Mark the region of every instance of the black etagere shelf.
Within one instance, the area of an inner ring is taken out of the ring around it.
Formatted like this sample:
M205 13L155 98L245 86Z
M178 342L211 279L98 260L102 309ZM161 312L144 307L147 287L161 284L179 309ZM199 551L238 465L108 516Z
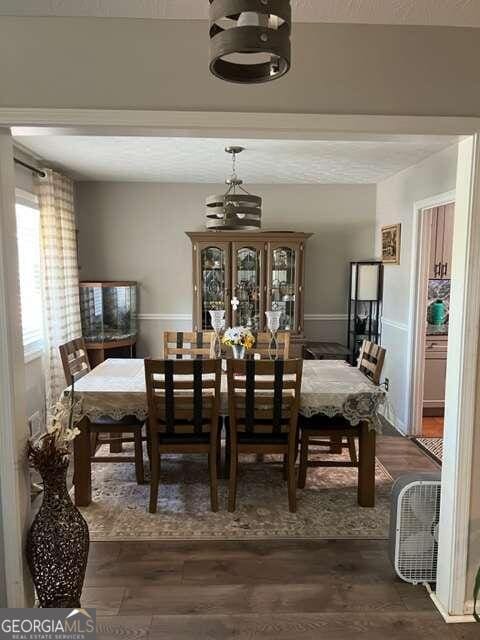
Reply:
M367 340L381 345L381 313L383 293L383 262L368 259L367 261L354 261L350 262L347 344L349 353L348 360L352 366L356 363L363 340Z

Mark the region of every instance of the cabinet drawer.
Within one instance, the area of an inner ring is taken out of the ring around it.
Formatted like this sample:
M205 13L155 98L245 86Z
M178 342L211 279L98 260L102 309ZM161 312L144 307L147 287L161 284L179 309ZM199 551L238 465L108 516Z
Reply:
M437 337L427 337L425 345L425 358L447 358L448 340L446 339L442 339L443 337L435 338Z

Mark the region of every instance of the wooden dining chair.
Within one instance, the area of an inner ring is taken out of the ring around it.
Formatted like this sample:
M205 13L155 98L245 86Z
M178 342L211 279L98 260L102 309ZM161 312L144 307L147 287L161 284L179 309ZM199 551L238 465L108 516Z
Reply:
M148 424L151 441L151 475L149 511L154 514L157 509L161 462L161 454L170 453L208 453L211 507L212 511L218 511L217 453L218 455L218 424L221 376L221 361L212 359L176 360L154 360L146 359L145 369L148 409Z
M357 363L358 368L376 385L380 385L380 380L386 354L386 350L377 344L364 339L360 352Z
M359 434L360 425L352 425L343 417L338 415L331 418L320 414L310 418L300 417L301 440L300 463L298 485L301 490L306 486L307 467L358 467L358 460L355 441ZM358 367L375 385L379 384L386 352L384 348L365 340L362 345L358 361ZM332 443L335 448L333 452L341 453L344 448L348 448L350 456L350 461L320 460L308 460L309 446L327 446L332 454Z
M174 332L168 331L164 332L163 339L164 348L163 353L164 359L178 359L209 358L213 357L213 352L212 354L214 331L184 332Z
M229 413L229 436L228 440L230 467L228 510L234 512L236 504L238 465L239 454L245 453L264 454L283 454L286 459L289 510L296 512L296 479L295 462L297 450L297 423L303 363L301 360L232 360L227 361Z
M261 332L255 333L255 343L253 348L249 350L249 354L259 354L261 359L269 359L273 356L287 360L289 358L290 342L290 332L286 331L280 331L276 335L278 347L275 354L272 351L272 337L270 332Z
M119 420L105 416L91 421L89 426L91 435L90 444L91 452L90 461L96 463L124 463L133 462L135 466L136 480L139 485L144 483L144 474L142 440L142 431L143 421L138 420L135 416L127 416ZM71 385L91 371L87 352L83 338L77 338L64 344L59 347L60 354L67 386ZM134 456L95 456L98 447L104 444L114 445L134 442Z

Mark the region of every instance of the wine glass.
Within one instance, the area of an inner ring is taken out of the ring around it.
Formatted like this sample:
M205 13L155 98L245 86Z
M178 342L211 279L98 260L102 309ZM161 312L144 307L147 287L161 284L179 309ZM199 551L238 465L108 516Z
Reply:
M270 359L276 359L278 356L278 348L277 333L280 326L280 320L282 313L281 311L272 311L266 311L265 313L267 321L267 326L271 334L271 340L269 346L269 355Z
M220 332L224 329L225 325L225 310L211 310L209 311L211 318L211 324L215 334L214 341L214 354L215 358L221 358L221 349Z

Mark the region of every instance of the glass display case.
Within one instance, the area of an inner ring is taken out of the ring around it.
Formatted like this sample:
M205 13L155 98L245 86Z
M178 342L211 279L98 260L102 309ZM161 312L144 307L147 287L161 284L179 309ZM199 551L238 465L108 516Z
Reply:
M281 311L280 330L290 330L294 342L303 340L303 307L304 295L303 286L305 251L305 243L311 234L292 232L233 232L193 232L188 234L192 241L193 257L193 330L212 330L209 310L225 310L226 326L245 326L254 331L267 331L265 311Z
M281 311L279 330L295 331L299 330L297 301L297 273L298 247L286 246L276 246L271 248L271 252L269 264L270 292L270 306L272 311Z
M233 325L246 327L253 331L261 330L264 314L264 300L262 283L263 261L263 243L251 243L245 244L236 242L232 244L233 256L233 293L238 302L233 313Z
M228 248L219 243L219 246L207 246L201 247L199 253L200 263L199 267L200 275L200 282L194 286L199 291L201 299L201 330L211 330L211 322L210 311L219 310L228 310L227 291L226 287L228 266Z
M137 315L137 282L80 282L80 305L83 336L86 343L104 343L129 340L135 338L137 333L136 319Z

